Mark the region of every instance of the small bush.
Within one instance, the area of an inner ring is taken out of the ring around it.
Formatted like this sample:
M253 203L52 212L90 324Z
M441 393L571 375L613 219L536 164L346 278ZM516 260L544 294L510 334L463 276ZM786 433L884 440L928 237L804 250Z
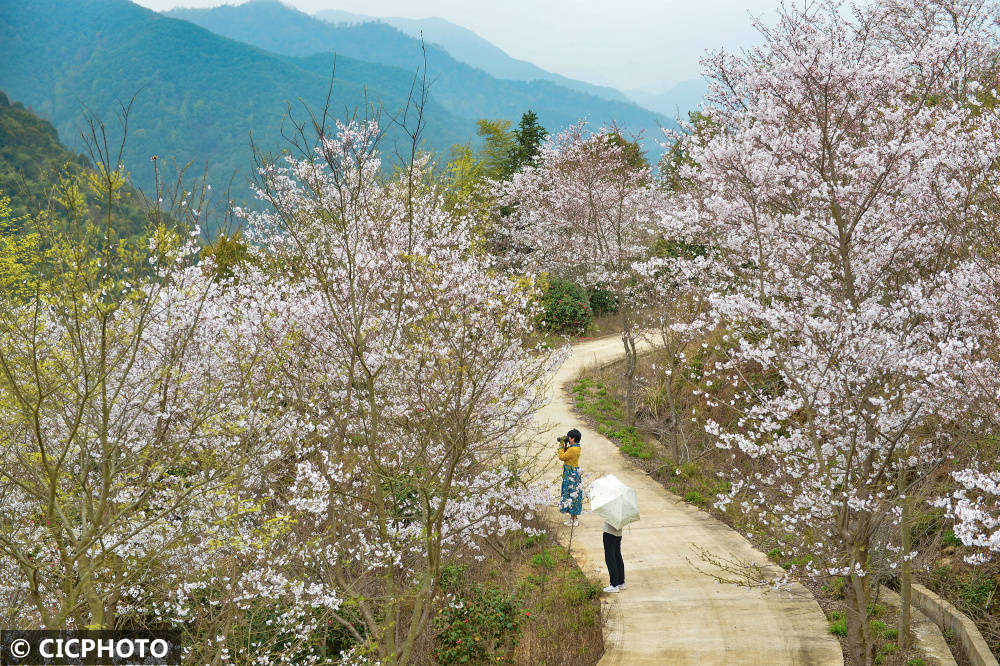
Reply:
M543 551L532 556L530 560L535 567L548 569L555 568L556 562L552 554L548 551Z
M885 605L871 603L867 605L866 610L869 617L874 618L880 618L885 616L887 611Z
M435 623L437 648L434 652L439 664L457 664L495 662L499 660L516 646L520 635L521 608L515 596L496 588L476 585L467 597L459 599L460 603L447 606L438 616Z
M960 547L962 543L953 530L946 530L942 535L942 543L947 546Z
M543 287L542 306L543 312L542 316L544 328L557 333L582 333L592 321L593 315L587 295L583 288L573 282L551 277Z
M989 611L989 607L994 596L996 585L989 577L975 575L963 581L959 590L959 595L962 600L974 614L985 614Z
M524 542L525 547L531 547L544 541L546 536L544 533L536 533L538 534L525 535Z
M583 581L566 581L563 586L562 592L564 599L572 605L580 605L599 596L601 588L584 579Z
M773 560L780 560L782 557L782 551L778 548L774 548L767 552L768 557Z
M925 660L921 658L911 658L906 662L906 666L926 666Z
M589 302L594 316L603 316L617 312L618 304L615 294L610 290L599 286L588 288Z
M829 626L829 633L833 635L842 636L847 636L847 627L846 616L843 611L833 611L830 616L831 622Z
M441 586L445 589L452 589L460 586L465 578L465 566L448 563L441 568Z
M702 506L706 505L708 501L701 493L692 490L686 493L683 497L684 501L692 504Z

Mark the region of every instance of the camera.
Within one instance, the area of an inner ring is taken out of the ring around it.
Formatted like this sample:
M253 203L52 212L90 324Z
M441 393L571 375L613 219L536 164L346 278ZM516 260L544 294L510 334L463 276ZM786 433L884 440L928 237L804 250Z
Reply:
M563 448L567 448L569 446L570 442L569 437L567 436L558 436L557 440Z

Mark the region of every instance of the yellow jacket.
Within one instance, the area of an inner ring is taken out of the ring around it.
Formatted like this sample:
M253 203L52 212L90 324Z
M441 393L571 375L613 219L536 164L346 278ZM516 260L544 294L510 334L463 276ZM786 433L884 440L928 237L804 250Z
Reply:
M579 446L572 446L564 450L560 449L557 457L563 462L565 466L572 468L578 466L581 449Z

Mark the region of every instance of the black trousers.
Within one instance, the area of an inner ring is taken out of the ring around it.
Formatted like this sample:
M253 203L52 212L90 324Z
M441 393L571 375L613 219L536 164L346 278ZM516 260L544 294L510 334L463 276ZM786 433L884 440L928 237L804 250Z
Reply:
M622 537L613 535L607 532L603 532L603 543L605 555L605 560L609 574L611 586L618 586L625 583L624 564L621 552L621 547Z

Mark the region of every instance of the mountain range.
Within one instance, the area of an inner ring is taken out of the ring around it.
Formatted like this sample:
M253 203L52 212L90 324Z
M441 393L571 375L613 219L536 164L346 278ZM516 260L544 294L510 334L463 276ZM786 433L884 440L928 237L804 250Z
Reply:
M330 9L314 12L313 16L329 22L341 24L354 24L377 21L391 25L407 35L441 47L457 60L483 70L495 78L525 81L544 80L556 83L564 87L611 100L627 102L628 98L619 90L569 78L543 69L530 62L513 58L497 46L468 29L438 17L418 19L395 17L377 17Z
M391 113L403 108L425 63L432 90L425 111L424 147L445 153L451 145L475 140L475 121L480 118L517 120L528 108L535 111L544 127L555 132L583 117L595 125L615 121L628 130L644 132L646 148L655 159L660 126L672 124L668 118L632 103L591 94L547 80L522 81L497 78L381 21L338 26L270 0L257 0L237 6L162 15L125 0L0 0L0 88L53 124L70 149L80 150L79 134L85 110L105 120L113 131L115 114L132 99L125 164L136 183L148 191L153 183L152 155L202 169L207 164L209 181L224 186L233 180L235 198L244 200L250 196L246 178L252 168L251 133L256 146L271 153L285 147L281 131L290 129L289 109L300 121L304 116L300 101L315 109L323 106L336 62L332 112L339 116L371 103Z
M618 92L606 89L605 94L618 97L613 99L559 85L550 79L516 80L500 78L457 58L443 48L411 36L383 21L335 24L297 10L276 0L252 0L239 5L226 5L205 9L173 9L166 15L193 23L220 35L276 53L299 57L328 52L415 73L426 62L433 98L454 114L468 118L505 118L515 120L529 108L537 113L542 124L552 130L558 130L583 117L598 125L614 122L629 130L642 131L653 139L659 138L658 127L670 123L669 119L627 100ZM574 81L578 88L590 85Z

